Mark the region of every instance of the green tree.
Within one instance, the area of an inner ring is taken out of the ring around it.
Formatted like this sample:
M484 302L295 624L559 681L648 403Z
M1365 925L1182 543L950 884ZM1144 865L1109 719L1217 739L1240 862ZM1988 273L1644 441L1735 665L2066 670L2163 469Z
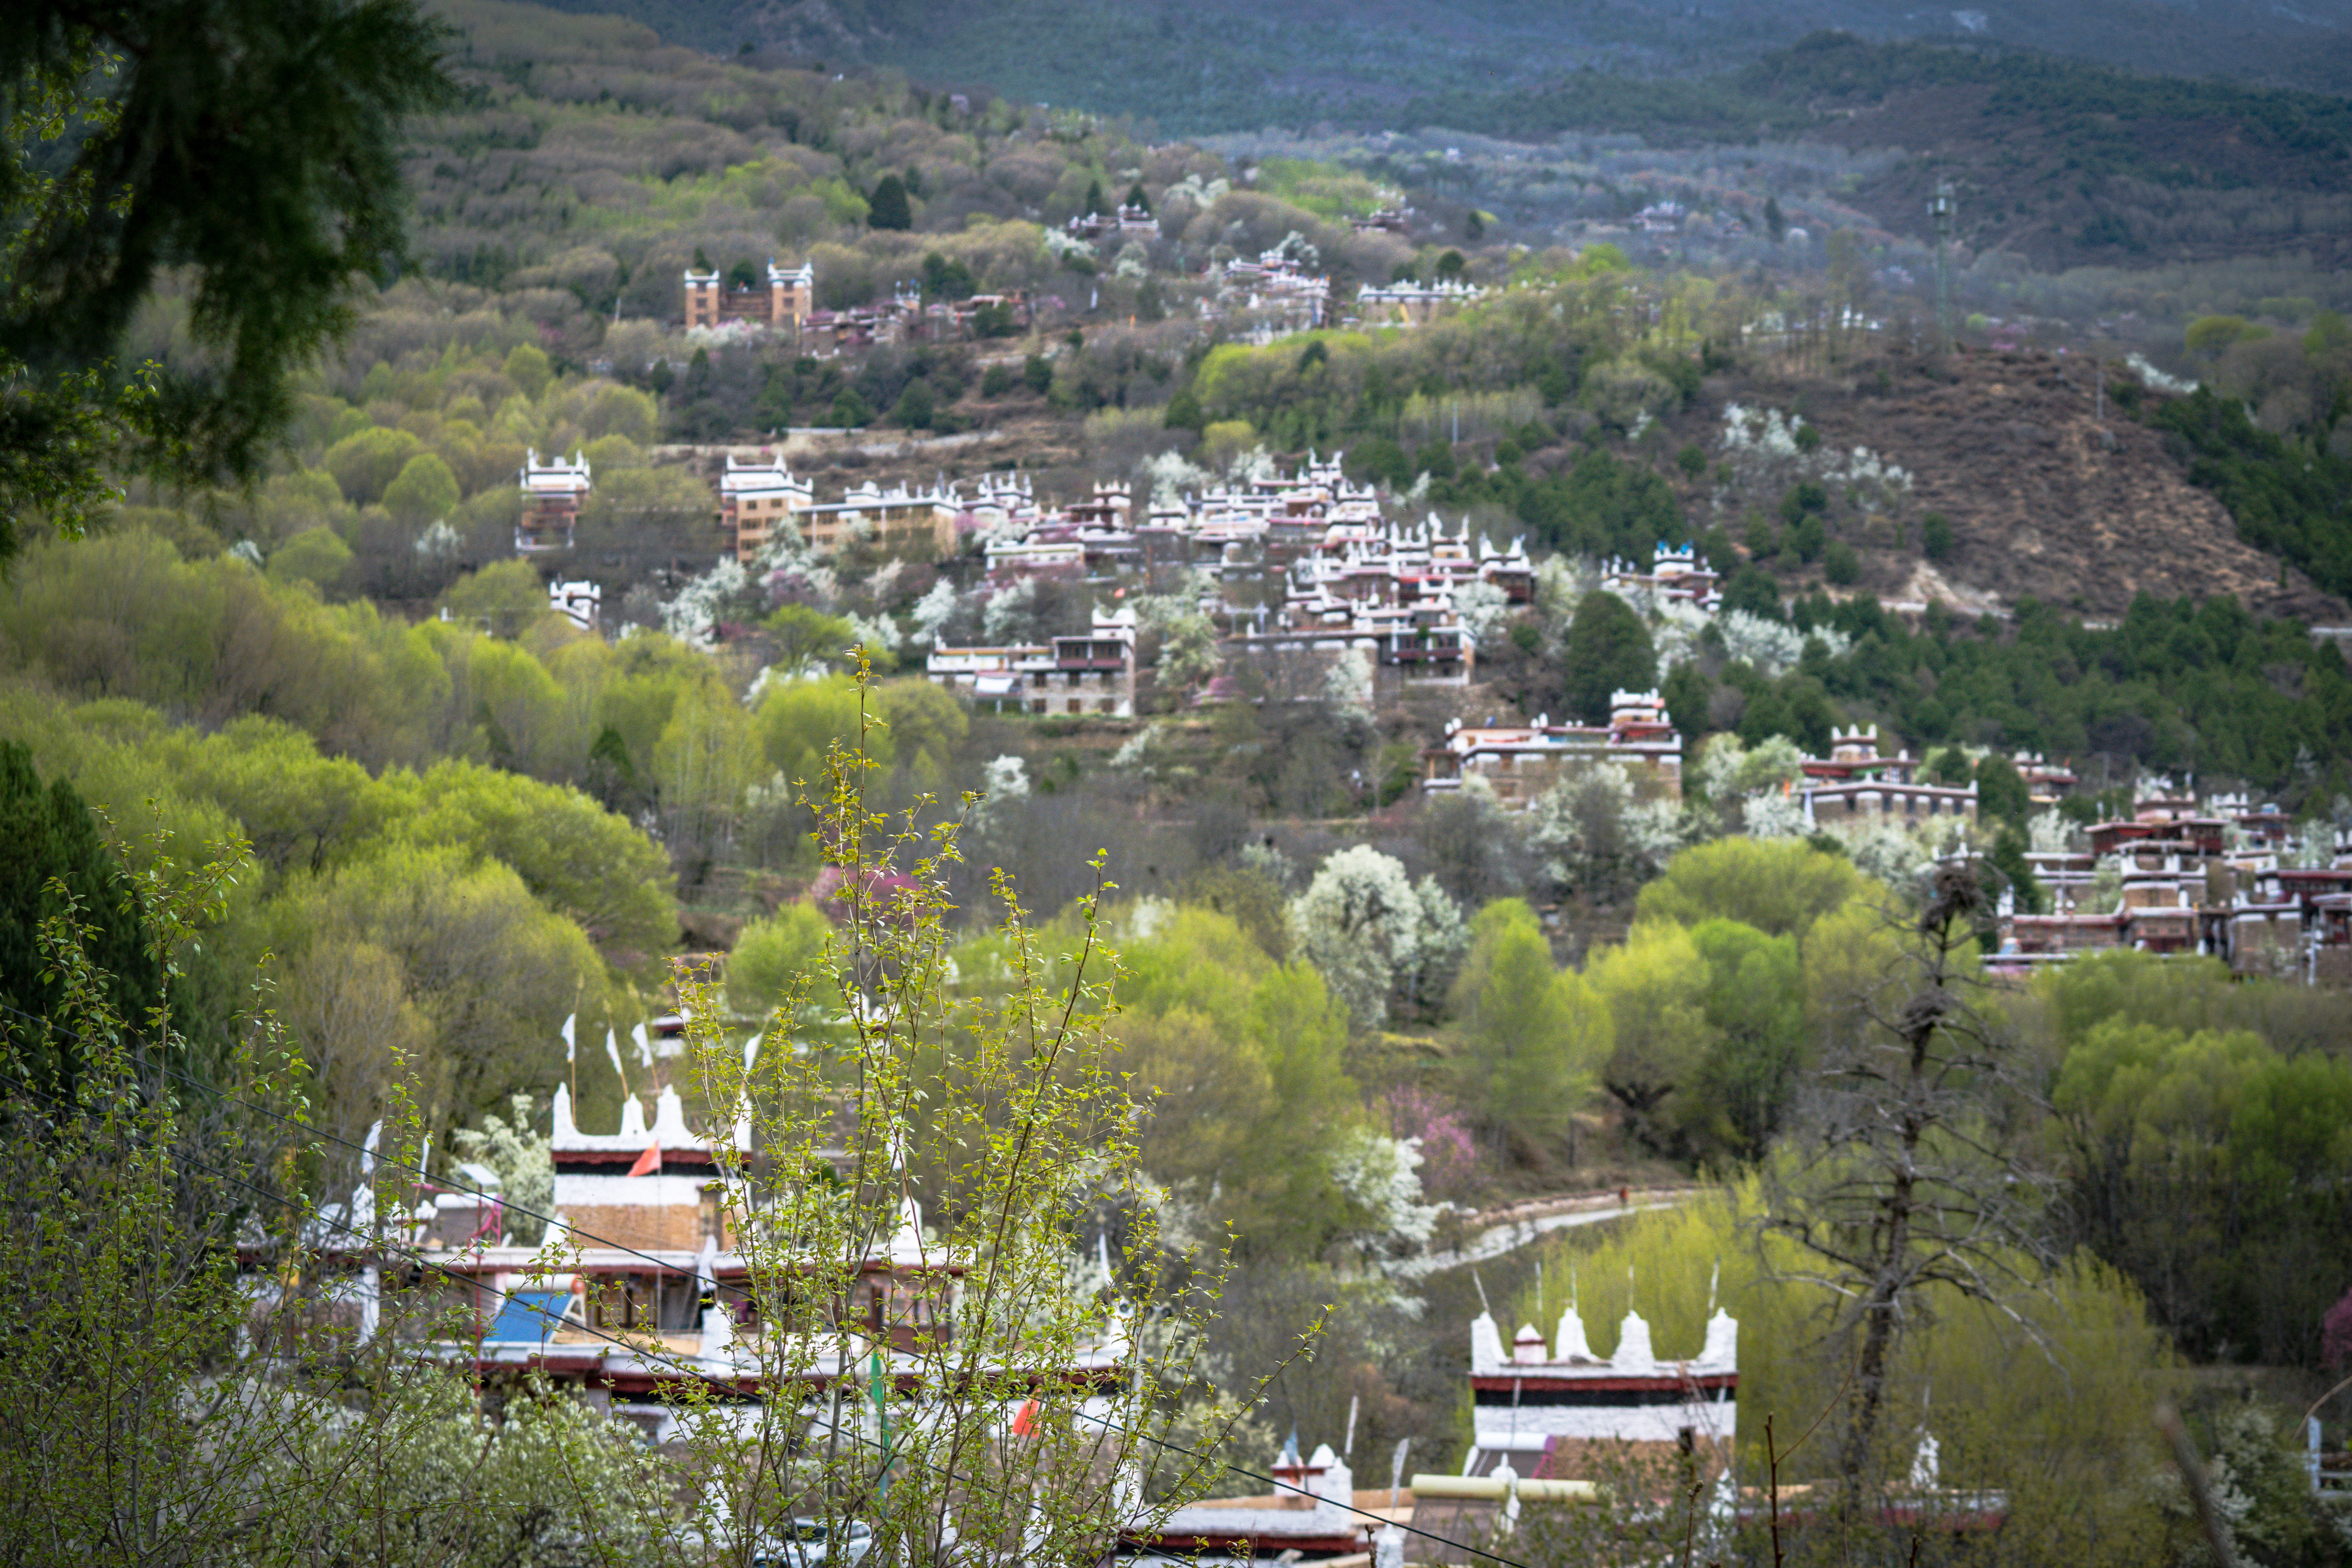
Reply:
M2048 913L2048 898L2027 857L2028 843L2022 833L2013 827L2003 827L1996 836L1994 847L1986 858L1988 866L2000 876L2002 885L2013 895L2016 912L2027 914Z
M1702 1004L1706 1018L1717 1032L1715 1047L1698 1067L1688 1100L1700 1113L1684 1123L1695 1142L1704 1139L1704 1152L1721 1152L1750 1163L1764 1156L1794 1100L1805 1040L1803 972L1794 935L1772 936L1735 920L1703 920L1690 929L1693 942L1705 963L1707 976Z
M478 863L493 862L513 869L541 905L571 921L616 968L636 968L675 949L679 931L667 857L643 831L575 789L450 759L418 775L399 775L390 837L423 847L462 848Z
M921 289L926 300L958 300L969 299L978 291L978 282L968 265L961 260L951 260L940 252L932 251L925 256L922 262Z
M788 781L811 780L820 775L829 747L856 742L864 723L858 683L847 677L830 677L819 679L795 680L772 688L761 701L752 723L764 764ZM866 739L862 747L867 759L887 765L894 754L894 743L887 729L877 728Z
M744 927L725 963L724 981L729 1002L740 1016L761 1018L800 995L820 994L826 977L819 970L829 939L828 921L812 903L793 903L783 906L774 915Z
M452 750L504 770L549 779L570 776L581 749L577 718L548 668L520 642L435 622L425 629L440 651L450 679L449 716L455 722ZM534 612L534 620L549 615L544 609Z
M1118 998L1141 1026L1129 1032L1125 1068L1161 1091L1150 1104L1140 1148L1145 1169L1184 1185L1190 1200L1237 1227L1252 1258L1293 1260L1315 1257L1331 1238L1339 1196L1331 1187L1327 1154L1334 1138L1359 1121L1357 1092L1345 1069L1347 1016L1314 968L1276 963L1231 915L1184 905L1148 937L1123 944ZM1244 1148L1257 1155L1239 1167L1220 1155ZM959 961L975 968L990 961L984 947Z
M1922 552L1929 561L1940 563L1950 559L1955 548L1954 534L1948 519L1942 512L1930 510L1924 515L1922 522Z
M1465 1100L1496 1142L1541 1160L1572 1131L1572 1118L1589 1098L1613 1046L1612 1025L1606 1006L1580 975L1553 966L1549 946L1531 909L1519 899L1489 903L1469 924L1470 945L1451 993L1451 1010L1465 1045L1456 1062Z
M1719 1032L1706 1013L1710 971L1689 931L1664 921L1637 923L1622 945L1599 950L1587 965L1587 979L1612 1017L1612 1051L1601 1071L1601 1085L1619 1102L1635 1136L1657 1152L1684 1157L1692 1152L1687 1124L1699 1119L1705 1108L1694 1092L1710 1056L1718 1048Z
M1928 782L1950 785L1964 785L1974 778L1974 769L1960 748L1955 745L1948 745L1927 758L1921 771L1921 777Z
M759 745L750 716L725 688L704 685L681 694L651 752L650 770L661 808L666 840L688 883L697 882L728 846L743 805L747 788L759 778Z
M892 408L892 419L908 429L929 429L937 419L939 397L927 379L919 377L908 383Z
M423 454L423 444L410 432L378 426L361 431L331 446L323 456L322 465L334 478L345 499L357 506L381 501L386 489L404 470L406 465Z
M510 1095L543 1089L550 1041L585 988L600 995L604 966L578 925L541 905L514 869L461 847L393 847L295 887L270 911L273 944L292 963L331 943L367 943L395 960L400 994L426 1026L428 1043L422 1058L409 1065L428 1125L446 1130L507 1104ZM373 1045L370 1060L352 1065L352 1079L380 1095L401 1078L391 1037Z
M1979 809L1980 816L1999 819L2021 831L2032 808L2031 795L2013 762L1998 752L1990 752L1979 762L1972 773L1979 788Z
M869 228L879 231L904 231L912 228L913 218L908 193L903 181L897 174L884 175L877 184L868 199L867 222Z
M1762 840L1734 837L1686 848L1675 856L1662 876L1640 891L1637 920L1669 920L1690 925L1715 919L1738 921L1771 935L1791 934L1801 941L1819 918L1842 906L1866 885L1847 858L1825 853L1799 839Z
M1126 207L1148 214L1152 210L1149 197L1139 179L1131 184L1123 204Z
M459 579L443 596L443 605L452 616L477 625L495 637L516 637L551 614L546 587L535 567L526 561L511 559L496 563Z
M268 557L267 569L273 581L283 583L310 583L324 593L332 591L342 582L354 558L353 552L331 529L321 526L307 529L284 541Z
M949 768L954 763L969 731L970 721L966 709L946 688L922 677L880 682L870 687L872 708L878 720L887 753L918 775L918 785L927 793L942 794Z
M2267 329L2252 324L2241 317L2229 315L2209 315L2191 321L2184 331L2184 347L2190 355L2209 362L2217 361L2228 349L2251 337L2267 335Z
M845 658L855 636L846 618L825 615L807 605L789 604L778 607L761 624L776 641L775 668L787 678L826 668L831 663Z
M447 463L436 453L426 452L408 460L383 491L383 500L387 511L402 521L418 525L446 518L456 510L461 499L460 486Z
M134 469L180 486L257 480L269 444L292 415L292 378L352 325L362 286L404 262L404 117L446 103L453 89L439 63L449 32L409 0L290 0L287 5L220 6L139 0L99 9L34 0L0 14L0 106L9 133L0 179L0 561L14 553L26 510L42 510L63 532L78 536L101 473ZM194 355L135 367L119 363L126 332L164 273L184 278Z
M1261 1041L1249 1035L1228 1032L1194 1006L1177 1005L1159 1012L1133 1011L1123 1026L1122 1062L1138 1082L1152 1087L1139 1147L1146 1170L1187 1193L1210 1194L1238 1174L1234 1196L1246 1198L1264 1167L1253 1169L1249 1157L1264 1132L1268 1111L1274 1108L1273 1080Z
M156 736L144 744L149 755L169 762L182 789L216 803L235 818L262 866L271 874L323 870L344 862L373 843L399 808L401 773L394 771L380 782L350 758L323 756L312 736L279 720L247 714L201 740L184 731Z
M1616 690L1641 692L1654 689L1656 679L1656 657L1648 631L1632 607L1615 595L1595 589L1579 602L1565 642L1564 659L1568 706L1576 721L1589 724L1606 724Z
M42 922L68 918L78 921L86 957L107 975L107 1005L122 1017L143 1022L164 999L164 969L152 948L152 937L138 918L120 864L100 837L96 823L79 794L61 777L43 785L27 748L16 741L0 741L0 1033L38 1085L70 1093L79 1075L82 1047L69 1037L51 1033L42 1021L61 1016L69 977L51 973L42 958Z
M1822 559L1827 548L1827 535L1822 517L1816 512L1801 511L1791 521L1786 535L1788 545L1802 563L1811 564Z
M502 373L520 389L525 396L537 403L553 378L552 363L545 351L534 343L519 343L509 352L502 364Z
M607 809L626 818L650 803L645 782L626 741L618 729L609 723L603 726L588 752L583 775L583 789Z

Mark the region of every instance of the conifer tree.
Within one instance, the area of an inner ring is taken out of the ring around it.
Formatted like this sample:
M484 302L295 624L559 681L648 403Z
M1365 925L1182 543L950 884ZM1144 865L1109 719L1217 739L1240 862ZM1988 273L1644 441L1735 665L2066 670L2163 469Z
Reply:
M70 535L107 496L106 475L126 463L168 483L189 485L257 478L270 438L291 413L291 377L352 324L358 285L392 275L406 261L402 119L446 101L452 89L439 64L448 30L409 0L128 0L96 7L32 0L0 9L0 118L11 133L0 161L0 561L16 549L19 515L32 508ZM121 341L163 272L185 277L194 355L170 365L118 363Z
M869 198L868 225L871 229L904 231L912 227L912 215L908 191L902 179L898 174L887 174L877 183Z
M121 1016L139 1023L163 996L163 975L137 917L128 908L122 873L102 840L82 797L62 778L43 786L26 746L0 741L0 1029L17 1043L20 1062L47 1088L69 1088L77 1069L78 1053L46 1026L59 999L58 982L41 961L37 937L42 921L65 915L68 898L79 905L84 942L93 963L111 978L109 1002Z
M1566 658L1569 707L1580 722L1597 724L1608 721L1612 696L1615 690L1649 690L1657 677L1655 653L1649 634L1631 607L1612 595L1595 589L1580 602L1567 638Z

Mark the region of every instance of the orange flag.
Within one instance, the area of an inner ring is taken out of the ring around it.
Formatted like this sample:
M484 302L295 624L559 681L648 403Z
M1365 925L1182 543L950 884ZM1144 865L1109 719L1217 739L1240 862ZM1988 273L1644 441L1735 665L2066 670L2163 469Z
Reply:
M627 1174L633 1177L659 1173L661 1169L661 1152L657 1141L650 1145L632 1165Z
M1024 1403L1018 1413L1012 1427L1013 1435L1024 1437L1030 1436L1034 1429L1036 1418L1040 1411L1039 1402L1033 1398Z

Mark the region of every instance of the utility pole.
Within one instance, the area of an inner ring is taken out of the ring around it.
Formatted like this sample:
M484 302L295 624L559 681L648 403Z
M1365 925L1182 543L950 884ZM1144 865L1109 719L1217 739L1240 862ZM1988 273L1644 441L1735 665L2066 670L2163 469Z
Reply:
M1955 202L1953 187L1948 178L1938 178L1927 205L1936 235L1935 254L1937 294L1937 353L1948 356L1953 350L1954 331L1952 322L1948 252L1954 224Z

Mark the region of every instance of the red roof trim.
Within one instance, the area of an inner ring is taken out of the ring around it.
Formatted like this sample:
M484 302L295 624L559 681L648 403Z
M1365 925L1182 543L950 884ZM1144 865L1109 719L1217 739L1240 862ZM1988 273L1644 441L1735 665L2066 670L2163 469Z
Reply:
M1726 1373L1685 1375L1664 1372L1654 1375L1605 1374L1595 1376L1532 1368L1524 1373L1507 1374L1475 1374L1472 1379L1474 1389L1508 1393L1514 1386L1570 1389L1597 1392L1651 1392L1695 1387L1703 1392L1738 1389L1738 1373Z

